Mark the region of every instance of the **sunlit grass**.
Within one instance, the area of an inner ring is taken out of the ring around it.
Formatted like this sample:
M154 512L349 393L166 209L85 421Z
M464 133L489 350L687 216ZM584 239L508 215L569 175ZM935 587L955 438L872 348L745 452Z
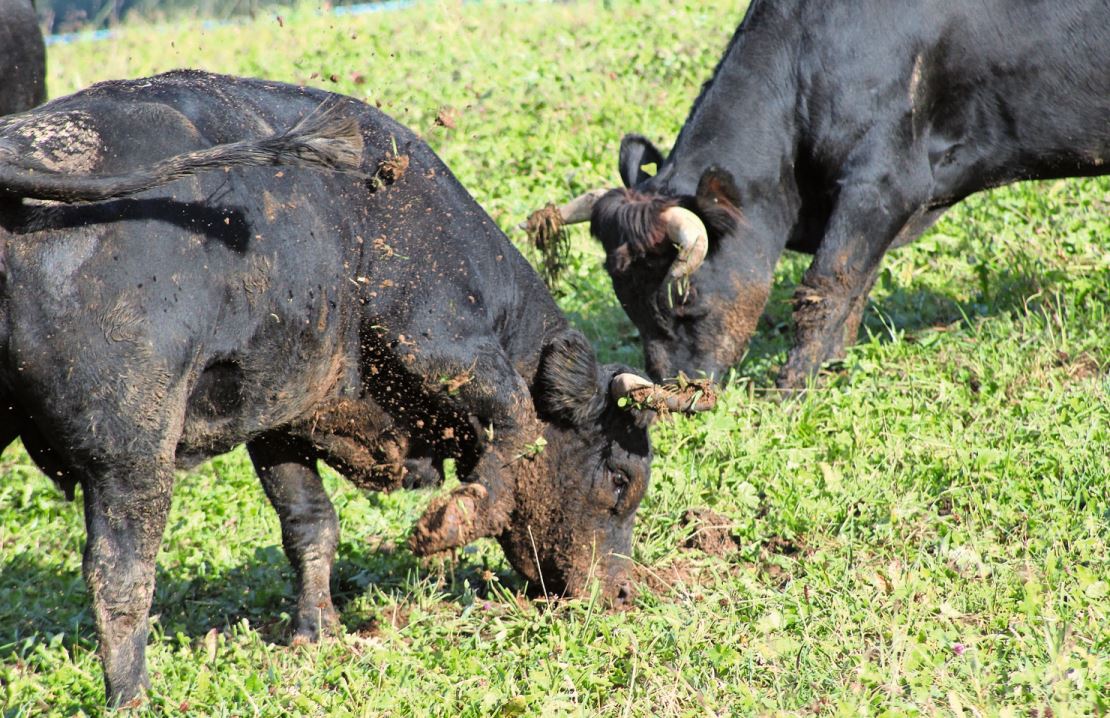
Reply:
M950 212L925 238L886 260L858 347L802 401L782 404L768 397L790 336L788 300L805 258L788 257L758 337L715 413L658 427L653 485L641 511L635 553L643 579L637 611L613 614L584 599L549 610L515 597L520 587L491 542L463 552L455 565L420 566L403 545L426 494L364 495L329 473L343 533L336 582L346 637L309 648L286 647L292 587L275 518L241 450L180 476L160 563L150 657L154 687L150 714L245 715L882 715L1094 715L1110 710L1110 488L1107 309L1110 304L1110 179L1018 185L974 198ZM616 155L620 134L636 130L667 147L741 15L736 3L710 0L697 3L431 4L409 11L337 18L310 6L240 24L206 29L201 22L126 29L115 41L52 47L50 88L55 97L103 79L133 77L184 66L319 85L375 103L421 133L506 231L537 206L598 184L617 184ZM0 481L0 707L6 716L97 713L104 694L79 562L84 532L80 504L68 504L16 446L4 453ZM559 300L606 358L641 363L634 332L614 299L596 247L576 229L570 278ZM735 523L737 550L720 558L685 549L684 512L708 506ZM455 113L454 130L434 125L444 107Z

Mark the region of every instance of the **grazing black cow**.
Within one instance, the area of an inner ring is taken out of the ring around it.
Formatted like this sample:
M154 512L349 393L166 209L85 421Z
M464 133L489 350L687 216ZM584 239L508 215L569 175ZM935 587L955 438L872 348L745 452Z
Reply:
M41 104L45 99L45 47L43 38L31 0L0 0L0 115L21 112Z
M424 555L496 536L516 571L557 595L582 592L596 577L608 597L626 601L632 520L648 483L651 455L647 426L663 402L688 410L624 367L599 364L583 335L570 328L537 275L430 149L408 130L372 108L349 99L315 115L327 92L187 71L142 80L102 84L0 122L0 408L0 444L21 437L34 460L68 492L82 485L88 537L83 567L92 599L109 702L132 702L148 683L144 658L156 556L169 508L174 470L244 443L281 521L284 546L298 577L295 639L312 641L335 616L328 587L339 527L315 466L322 459L365 486L389 489L401 483L406 459L426 467L453 456L463 486L433 502L414 530L411 546ZM362 174L316 172L294 167L242 167L277 161L339 165L345 142ZM349 128L328 140L304 140L338 118ZM237 166L150 189L165 181L220 164ZM250 140L299 123L298 131L262 141Z
M620 147L620 173L626 189L592 192L561 208L564 222L587 221L607 251L607 267L619 300L640 332L649 373L657 379L681 372L721 375L741 357L770 291L774 268L784 248L816 255L795 296L796 343L778 379L782 387L796 389L854 338L883 253L921 235L946 209L972 193L1020 180L1106 174L1110 157L1110 4L1103 0L1014 1L1010 0L754 0L711 79L705 84L667 158L642 136L626 135ZM652 177L642 168L653 162L659 169Z

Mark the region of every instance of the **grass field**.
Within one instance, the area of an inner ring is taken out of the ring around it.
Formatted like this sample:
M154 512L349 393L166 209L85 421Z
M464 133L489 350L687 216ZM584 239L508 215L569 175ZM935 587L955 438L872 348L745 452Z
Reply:
M635 546L641 593L634 611L611 614L589 599L548 606L527 601L492 541L462 551L455 563L420 564L403 543L429 494L366 495L328 473L343 532L334 586L347 635L317 646L288 647L291 573L280 548L279 526L241 449L180 476L159 567L149 659L154 688L144 715L525 716L880 715L1035 716L1104 715L1110 711L1110 336L1110 178L1019 185L973 198L949 213L923 240L888 257L857 347L801 401L771 401L774 370L784 359L790 332L788 298L806 262L789 256L757 337L715 413L657 427L653 483L640 513ZM56 97L102 79L139 76L183 66L313 84L375 102L423 135L506 230L542 203L602 184L614 185L620 134L637 130L668 147L742 14L738 2L643 2L476 5L451 2L400 12L336 18L309 7L235 26L127 27L115 41L52 47L49 88ZM9 716L99 714L104 692L80 565L84 534L81 503L68 503L15 445L0 462L0 711ZM635 334L612 296L597 247L579 229L562 305L607 358L642 364ZM691 508L709 508L727 518L736 538L709 552L684 547L694 530L683 518Z

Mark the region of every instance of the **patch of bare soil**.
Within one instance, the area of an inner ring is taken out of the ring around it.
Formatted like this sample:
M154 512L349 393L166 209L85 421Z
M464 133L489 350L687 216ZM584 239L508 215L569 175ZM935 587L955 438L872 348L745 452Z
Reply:
M729 518L707 508L694 508L686 511L683 517L683 525L693 530L684 543L685 548L699 550L712 556L723 557L736 552L739 546L739 539L734 530L734 525Z
M1084 351L1073 357L1066 352L1060 350L1057 354L1057 365L1063 368L1071 379L1081 381L1097 377L1103 373L1103 368L1099 361L1088 352Z
M364 622L352 628L350 632L364 638L375 638L381 636L387 628L393 631L398 631L408 626L411 610L407 605L400 604L381 609L381 611Z
M801 538L791 539L779 536L772 536L763 542L759 556L759 567L761 574L765 576L775 585L782 588L804 573L804 568L800 562L804 557L813 553Z
M797 539L790 539L779 536L772 536L764 542L763 547L764 551L774 554L785 556L796 556L806 550L804 543Z
M648 566L641 564L636 564L633 573L635 584L639 592L649 592L654 594L674 592L676 585L686 585L697 584L696 577L694 567L688 562L678 559L661 566Z
M739 555L740 540L730 519L707 508L695 508L687 511L683 518L684 525L694 529L683 546L726 561L706 560L692 551L681 552L665 564L654 566L636 564L633 577L640 591L667 594L689 594L696 598L700 591L722 580L722 576L735 577L744 574L758 576L781 589L803 573L802 559L814 552L801 537L792 539L774 535L763 542L756 561L742 560Z

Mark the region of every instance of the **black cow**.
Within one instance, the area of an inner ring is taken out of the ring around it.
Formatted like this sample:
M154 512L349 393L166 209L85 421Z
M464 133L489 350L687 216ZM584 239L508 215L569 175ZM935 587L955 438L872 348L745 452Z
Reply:
M371 107L349 100L313 114L330 95L321 91L193 72L179 72L136 81L105 83L0 122L0 262L0 444L20 436L34 460L67 491L82 485L88 537L83 566L92 599L109 702L130 702L148 685L144 656L157 553L169 506L174 470L244 443L282 523L283 544L299 579L295 640L313 640L335 616L328 587L339 527L315 466L322 459L367 487L394 488L407 460L426 466L454 456L463 486L433 502L413 532L412 547L422 555L442 551L487 535L497 538L516 571L556 595L582 592L596 577L608 597L626 601L632 520L648 483L651 455L647 426L665 398L627 368L600 364L581 334L570 328L537 275L430 149L412 133ZM291 161L334 165L344 142L357 148L358 175L242 166ZM339 117L350 129L327 140L303 138ZM150 189L164 181L220 164L237 166ZM261 141L250 140L300 122L299 131Z
M694 105L668 158L642 136L626 135L620 147L620 173L627 189L592 192L561 208L564 221L588 221L607 251L607 267L619 300L641 333L648 372L657 378L683 372L721 375L741 357L770 291L774 268L784 248L816 255L795 295L796 342L778 380L782 387L796 389L856 337L863 309L885 251L917 238L950 206L974 192L1020 180L1106 174L1110 157L1110 4L1103 0L950 0L752 0L745 18ZM642 167L653 162L659 169L652 177Z
M41 104L46 99L45 84L45 47L43 38L31 0L0 0L0 115L21 112Z

